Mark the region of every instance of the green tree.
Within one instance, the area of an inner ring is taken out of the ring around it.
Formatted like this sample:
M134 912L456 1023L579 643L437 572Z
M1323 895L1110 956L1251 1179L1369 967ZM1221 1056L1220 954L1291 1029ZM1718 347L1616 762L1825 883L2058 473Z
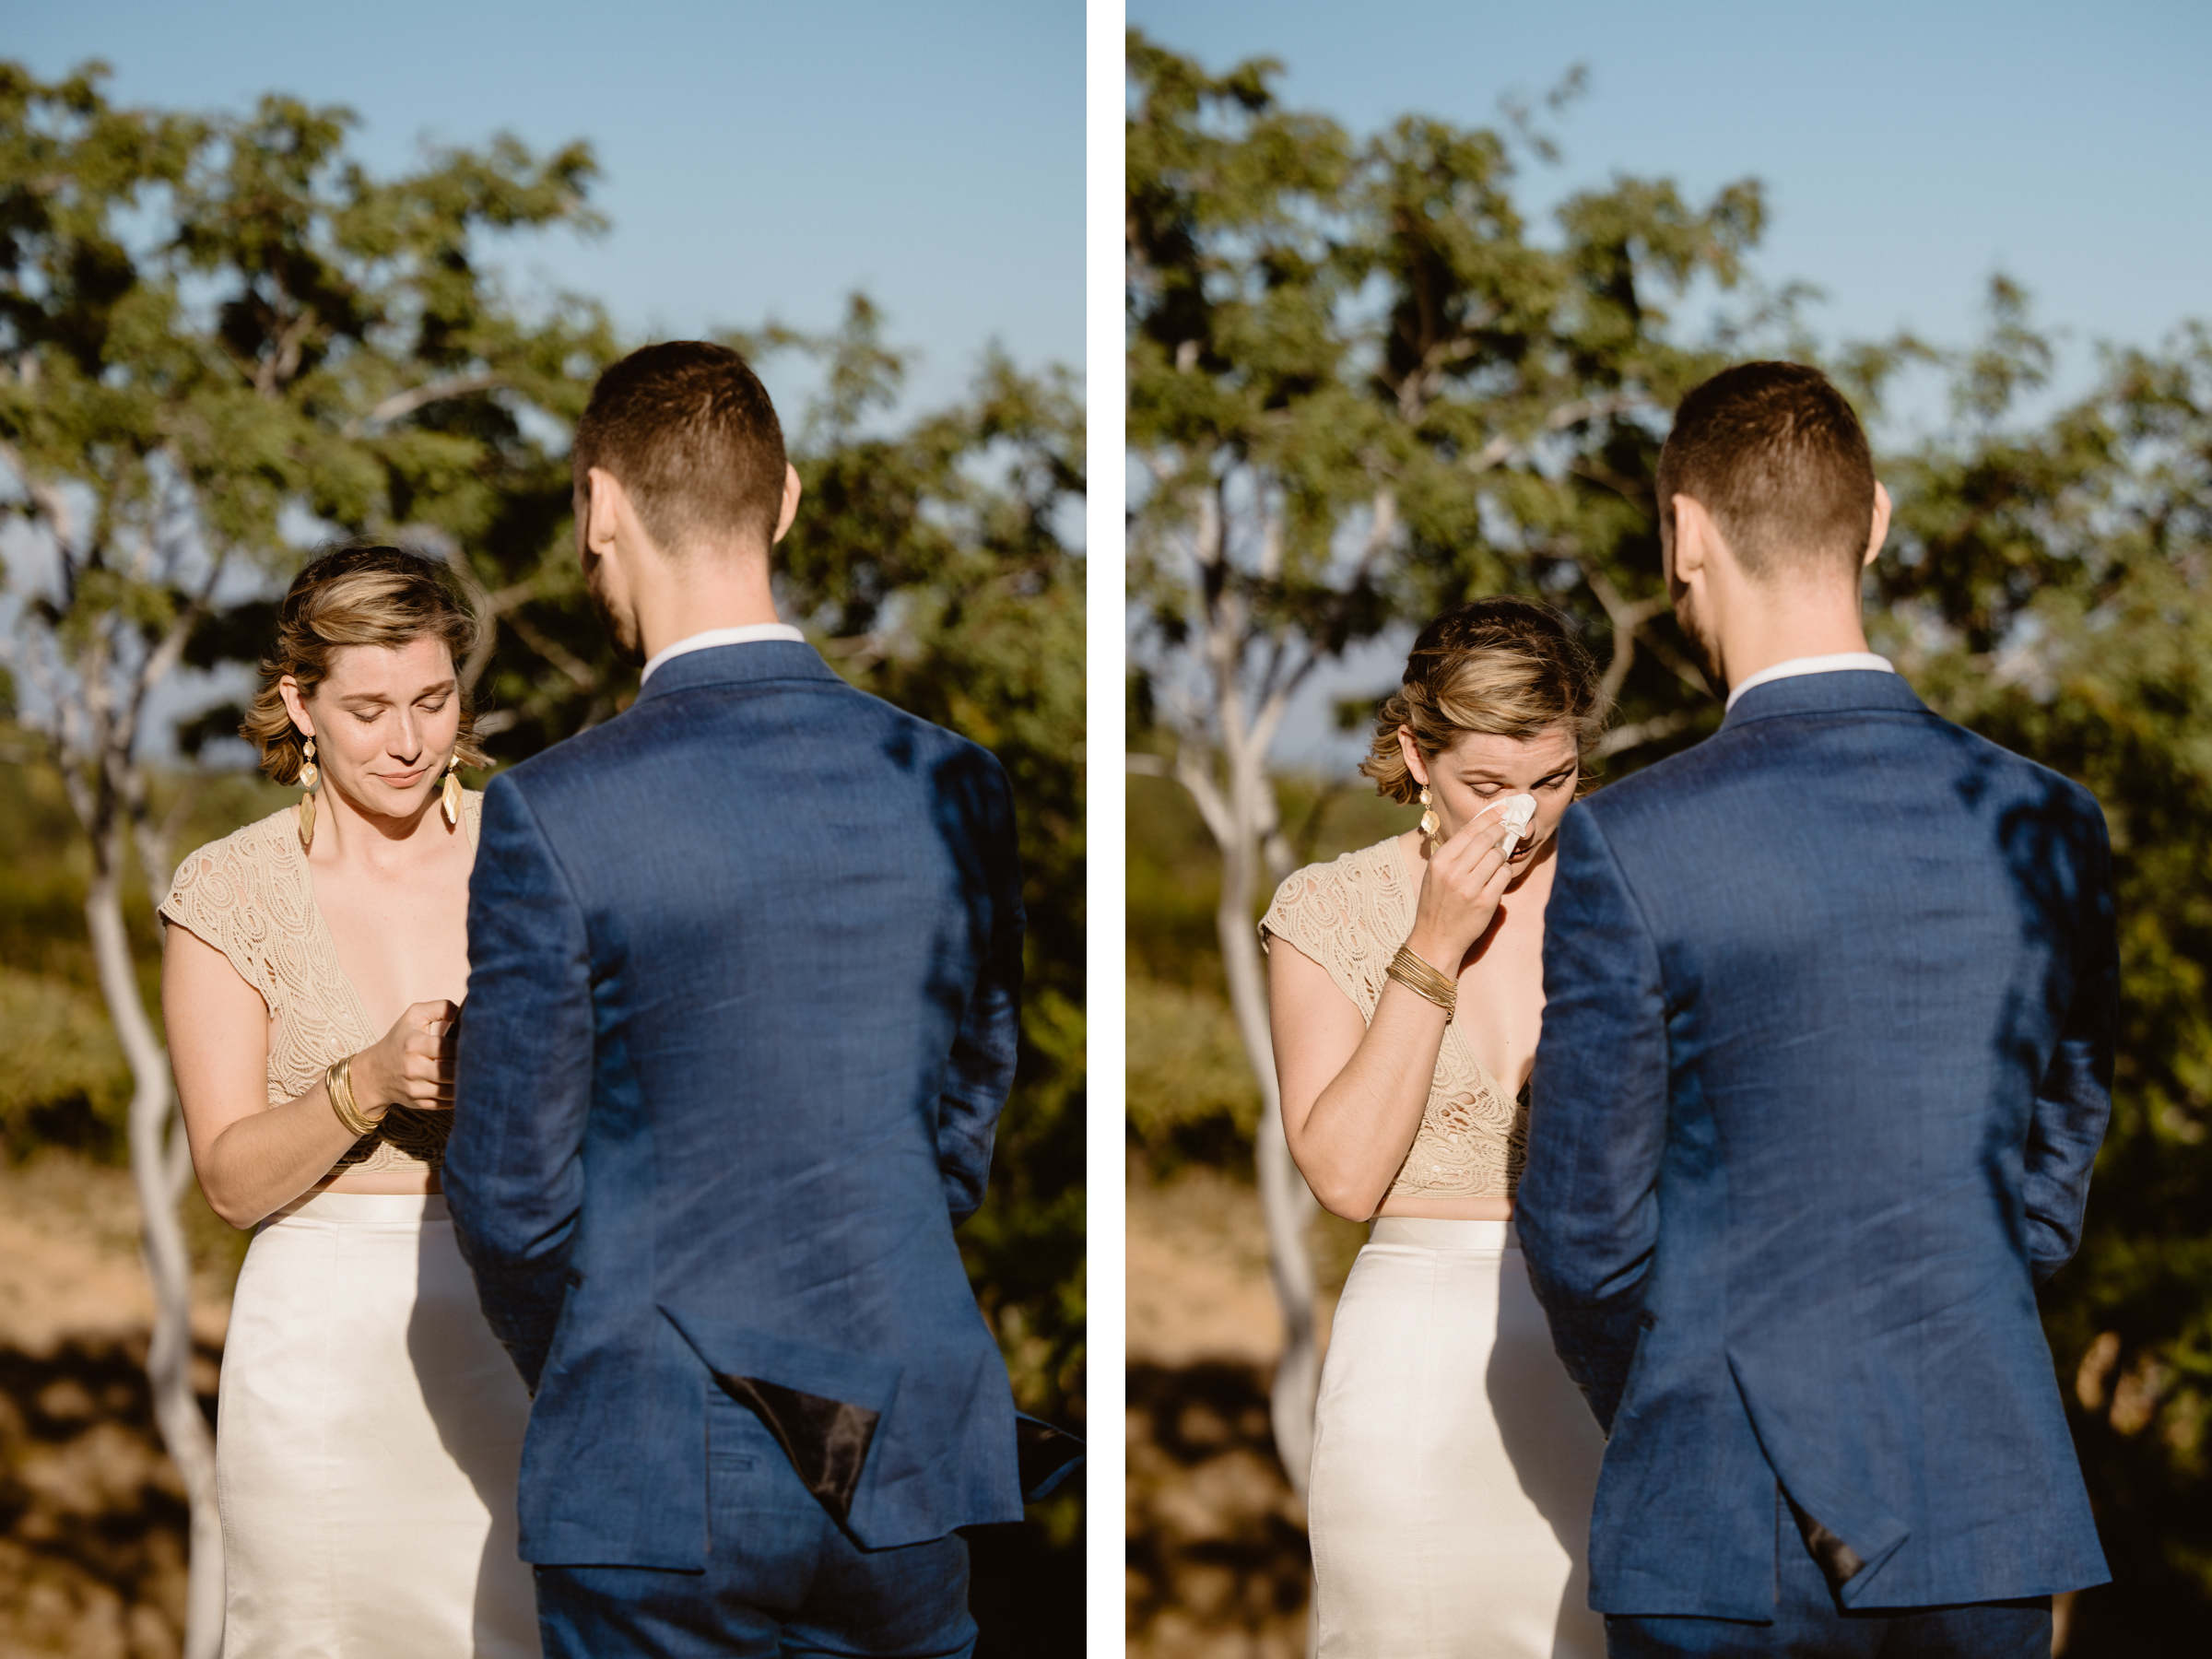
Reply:
M1133 681L1136 720L1154 727L1135 767L1181 779L1221 849L1218 940L1242 1042L1264 1090L1272 1084L1248 938L1261 874L1288 859L1266 747L1288 687L1346 644L1482 590L1534 592L1570 610L1602 653L1620 712L1606 749L1613 776L1698 740L1719 715L1664 610L1652 489L1656 448L1678 394L1724 361L1767 354L1820 362L1857 401L1898 508L1889 545L1868 578L1869 632L1939 712L2089 785L2112 822L2123 927L2123 1018L2112 1129L2099 1162L2081 1253L2044 1295L2045 1323L2117 1583L2079 1599L2065 1650L2077 1657L2178 1652L2212 1605L2212 894L2203 880L2212 776L2212 332L2189 324L2156 350L2109 349L2088 394L2037 414L2057 353L2014 282L1993 280L1985 337L1956 351L1900 338L1823 349L1798 323L1799 288L1769 295L1743 278L1760 220L1756 185L1737 184L1693 210L1665 183L1625 180L1562 205L1553 237L1531 248L1506 195L1512 137L1408 119L1361 146L1324 119L1278 110L1264 62L1217 77L1133 36L1129 222L1133 595L1147 629ZM1935 439L1884 443L1882 412L1906 373L1950 400L1950 429ZM1747 295L1735 318L1691 344L1667 312L1700 277ZM1277 1227L1278 1279L1296 1231Z
M1047 1415L1081 1414L1084 1206L1081 1140L1083 1042L1082 568L1074 539L1085 485L1080 389L1065 369L1027 375L996 353L986 354L967 394L950 407L899 418L907 356L885 342L880 313L854 294L838 328L814 335L772 324L721 335L771 375L806 389L785 399L788 447L806 490L797 521L777 552L777 601L850 682L971 737L1000 757L1014 785L1021 830L1028 927L1023 1059L994 1163L992 1198L961 1232L972 1278L1003 1343L1025 1407ZM496 763L511 763L619 712L636 693L636 666L620 662L584 592L572 542L565 429L600 363L593 357L554 418L546 452L513 444L470 520L358 521L346 525L441 549L496 622L476 663L478 727ZM187 651L191 661L251 659L269 635L274 599L258 591L208 616ZM235 731L243 711L224 702L189 721L186 735L198 740Z
M2113 839L2122 937L2122 1016L2112 1123L2096 1169L2081 1252L2043 1295L2044 1318L2116 1584L2082 1597L2066 1652L2097 1657L2179 1652L2212 1610L2212 1018L2205 994L2212 964L2212 893L2204 877L2212 785L2212 332L2190 324L2157 350L2108 350L2096 385L2040 421L2022 418L2019 400L2041 386L2054 356L2013 285L1998 283L1987 342L1948 360L1959 431L1882 462L1899 505L1889 549L1876 568L1875 636L1940 712L2088 785L2103 805Z
M1625 178L1562 203L1548 238L1531 229L1512 199L1521 158L1545 142L1524 122L1476 129L1411 115L1362 140L1323 115L1282 109L1270 88L1277 65L1259 58L1216 76L1134 31L1130 34L1126 240L1132 596L1141 622L1133 661L1134 729L1150 734L1129 764L1181 782L1204 818L1222 864L1216 926L1230 1007L1264 1104L1256 1150L1273 1272L1288 1337L1274 1386L1274 1428L1288 1472L1302 1487L1317 1363L1304 1229L1312 1203L1283 1145L1253 915L1290 857L1267 758L1290 700L1316 670L1354 645L1479 591L1535 591L1583 618L1626 716L1608 743L1619 754L1693 728L1702 684L1683 655L1659 582L1649 481L1665 409L1723 359L1726 338L1681 345L1668 308L1700 287L1736 288L1763 217L1758 186L1744 181L1692 205L1670 182ZM1746 327L1786 312L1771 302L1746 306Z
M595 305L569 296L529 309L504 294L484 261L503 232L594 228L587 149L535 158L511 140L432 156L418 171L378 181L346 153L349 114L270 97L245 119L122 109L107 101L97 65L52 85L0 65L0 455L37 550L7 665L23 671L25 720L63 777L95 858L86 914L107 1006L133 1067L132 1137L162 1318L152 1358L163 1430L194 1494L194 1592L186 1652L211 1653L221 1612L205 1429L184 1383L183 1255L172 1203L189 1171L159 1042L136 985L120 897L134 867L157 901L170 868L171 819L153 811L144 739L148 698L174 668L253 661L265 646L276 597L312 541L340 533L402 541L443 553L491 627L468 665L496 760L513 760L620 711L636 688L586 602L571 543L567 434L598 370L624 348ZM1065 371L1027 375L993 355L957 406L892 422L905 364L858 298L839 331L815 338L771 326L730 341L762 359L797 353L822 389L791 426L808 502L784 551L780 599L850 679L982 741L1006 762L1018 797L1030 923L1023 1057L985 1207L962 1235L970 1268L1028 1408L1081 1420L1083 1367L1081 561L1072 536L1084 485L1079 391ZM221 704L180 726L187 750L236 729L239 710ZM1081 1504L1069 1497L1047 1513L1064 1568Z
M1005 1348L1025 1408L1081 1416L1084 1303L1083 1066L1084 1040L1083 569L1076 542L1085 488L1085 442L1079 385L1064 369L1027 375L994 353L985 358L966 397L954 406L891 424L907 362L883 342L878 313L855 296L839 330L818 337L770 329L729 341L759 360L794 351L813 364L824 390L795 425L791 449L806 489L798 518L778 554L779 603L853 684L977 741L1006 765L1018 803L1027 916L1022 1064L1001 1128L989 1199L960 1235L973 1281Z
M15 488L5 508L28 524L49 578L26 594L9 662L22 683L25 724L42 735L92 859L84 912L104 1001L134 1077L128 1135L159 1312L147 1361L159 1424L189 1493L193 1572L183 1645L188 1659L211 1659L221 1641L221 1574L210 1436L189 1387L188 1266L174 1205L191 1171L161 1042L140 994L122 903L132 864L157 900L171 869L164 826L150 810L143 737L148 699L207 630L234 582L289 565L295 524L426 523L457 535L482 536L508 472L534 462L520 412L536 398L557 410L572 402L576 370L604 356L606 329L594 308L571 301L526 321L481 270L480 247L495 231L594 224L583 197L594 166L581 145L538 159L512 139L435 156L416 172L377 181L344 151L350 114L271 96L243 119L130 109L108 101L97 64L52 83L0 62L0 461Z
M852 683L972 738L1000 758L1013 784L1020 837L1027 921L1022 1052L1015 1087L1001 1121L987 1201L959 1233L971 1277L1005 1352L1023 1409L1080 1429L1085 1418L1084 952L1084 573L1077 542L1085 488L1085 441L1079 385L1064 370L1027 376L994 354L957 405L892 424L905 360L883 346L875 312L856 298L841 330L825 339L766 334L732 342L771 361L778 347L801 351L818 366L825 394L797 426L793 452L806 494L780 556L779 602ZM1081 1599L1081 1493L1058 1494L1037 1517L1043 1536L998 1542L978 1557L985 1652L1022 1651L1041 1631L1064 1630Z

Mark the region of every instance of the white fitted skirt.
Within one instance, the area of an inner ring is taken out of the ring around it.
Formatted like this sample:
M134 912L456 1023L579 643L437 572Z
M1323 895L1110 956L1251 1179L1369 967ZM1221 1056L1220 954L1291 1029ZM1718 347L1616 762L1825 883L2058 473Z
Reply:
M1325 1659L1605 1659L1604 1620L1587 1608L1587 1535L1604 1438L1556 1353L1510 1222L1387 1218L1375 1221L1337 1306L1322 1378L1308 1500L1320 1650Z
M531 1570L517 1559L514 1494L529 1399L511 1361L484 1320L441 1196L315 1193L262 1225L250 1245L236 1288L219 1383L217 1469L226 1563L225 1659L538 1659Z

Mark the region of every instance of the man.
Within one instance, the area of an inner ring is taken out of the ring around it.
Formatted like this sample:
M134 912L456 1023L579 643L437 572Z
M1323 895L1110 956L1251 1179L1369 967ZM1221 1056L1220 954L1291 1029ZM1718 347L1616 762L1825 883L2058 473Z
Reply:
M1677 614L1729 707L1713 738L1599 793L1565 818L1547 930L1545 1016L1517 1223L1560 1353L1609 1435L1593 1522L1591 1594L1615 1654L2049 1654L2049 1594L2107 1577L2038 1316L2035 1290L2077 1247L2090 1167L2108 1116L2117 977L2106 830L2086 791L1936 717L1865 641L1859 573L1883 543L1890 509L1849 405L1817 371L1786 363L1751 363L1721 373L1685 398L1658 467L1663 556Z
M845 686L773 609L770 550L791 525L801 494L767 393L736 353L681 341L641 349L604 374L576 430L573 467L577 544L589 590L620 647L646 659L638 700L622 715L496 777L487 792L469 914L471 966L445 1190L486 1312L535 1394L520 1487L521 1554L535 1564L547 1654L959 1654L972 1647L962 1525L1021 1517L1010 1384L965 1278L952 1230L982 1199L995 1122L1015 1069L1022 920L1009 785L984 750Z

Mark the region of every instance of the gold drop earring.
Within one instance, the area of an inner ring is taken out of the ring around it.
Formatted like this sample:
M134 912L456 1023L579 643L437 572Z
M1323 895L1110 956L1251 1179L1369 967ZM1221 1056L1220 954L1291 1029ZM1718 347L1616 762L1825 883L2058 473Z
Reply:
M315 747L312 735L306 739L298 780L304 791L299 812L299 832L303 851L311 850L315 820L315 794L319 779L319 770L314 760Z
M449 827L457 826L462 809L463 791L456 773L459 763L457 747L450 758L441 789L441 809Z
M1419 791L1418 801L1425 809L1418 826L1426 844L1432 848L1436 842L1441 820L1432 806L1430 790L1425 783Z

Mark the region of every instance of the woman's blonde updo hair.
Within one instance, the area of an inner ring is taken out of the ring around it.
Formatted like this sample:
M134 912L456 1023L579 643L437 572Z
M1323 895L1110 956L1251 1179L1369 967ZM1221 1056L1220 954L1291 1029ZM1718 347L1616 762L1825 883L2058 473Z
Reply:
M335 649L355 645L401 647L427 635L445 641L457 668L479 639L479 625L442 563L426 556L384 545L339 548L316 557L295 577L279 606L274 648L261 663L261 684L247 711L240 734L260 750L262 770L279 783L295 783L300 776L305 745L284 703L277 686L285 675L292 676L305 695L327 677ZM463 766L483 767L489 759L474 740L475 716L463 692L458 755Z
M1408 805L1418 801L1421 787L1406 765L1397 733L1406 727L1423 757L1434 758L1470 732L1526 739L1562 724L1572 730L1581 758L1587 763L1606 717L1597 668L1559 612L1534 600L1504 596L1470 601L1432 620L1415 640L1400 689L1382 701L1369 758L1359 768L1386 798Z

